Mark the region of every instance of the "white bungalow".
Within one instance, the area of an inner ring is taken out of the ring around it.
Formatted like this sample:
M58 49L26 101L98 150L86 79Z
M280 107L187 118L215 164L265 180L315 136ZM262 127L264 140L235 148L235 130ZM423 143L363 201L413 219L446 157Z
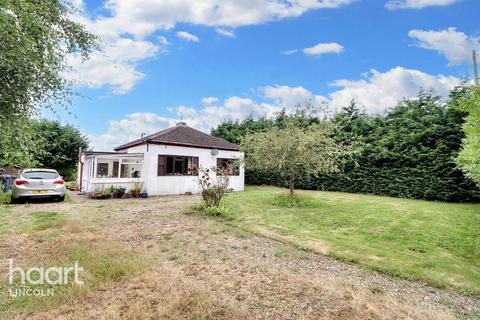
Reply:
M211 136L195 129L188 127L185 122L179 122L176 126L114 148L115 152L108 152L86 151L79 154L78 184L81 191L88 192L94 192L110 186L124 187L128 190L134 186L141 184L150 195L166 195L192 193L200 193L197 181L199 168L211 168L215 166L221 166L226 167L229 162L236 159L243 158L243 153L239 151L239 146L219 138ZM230 187L235 191L244 191L244 169L242 165L236 166L229 166L231 176L230 181Z

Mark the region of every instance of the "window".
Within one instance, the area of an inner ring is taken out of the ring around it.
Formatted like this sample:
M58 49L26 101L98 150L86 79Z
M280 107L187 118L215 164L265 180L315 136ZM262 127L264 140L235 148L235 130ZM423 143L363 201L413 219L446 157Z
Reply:
M137 160L122 159L121 167L119 161L114 161L113 163L112 174L111 178L141 178L141 172L142 164Z
M121 165L120 178L129 178L131 177L129 171L129 165L127 164L123 164Z
M118 177L119 169L119 161L114 161L113 164L113 168L112 177Z
M55 179L59 177L59 175L57 172L47 171L29 171L27 172L23 172L22 175L25 179Z
M227 169L230 174L231 175L236 176L240 175L240 168L238 164L235 160L236 159L221 158L217 158L217 167L222 167L225 169Z
M159 155L158 158L157 176L174 175L194 175L198 174L198 168L199 158L197 157L186 156L168 155Z
M98 163L97 166L97 177L107 177L108 175L108 163Z

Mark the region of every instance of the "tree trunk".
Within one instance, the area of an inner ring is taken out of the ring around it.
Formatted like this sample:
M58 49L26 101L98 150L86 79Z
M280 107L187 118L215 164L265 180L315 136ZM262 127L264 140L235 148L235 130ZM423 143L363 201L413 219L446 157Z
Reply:
M289 192L292 197L294 193L295 180L295 177L294 176L290 176L289 185L289 190L290 188Z

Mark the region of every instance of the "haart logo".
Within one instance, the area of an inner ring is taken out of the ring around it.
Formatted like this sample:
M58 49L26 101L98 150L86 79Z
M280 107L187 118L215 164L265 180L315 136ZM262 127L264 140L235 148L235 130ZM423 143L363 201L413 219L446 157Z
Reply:
M11 297L26 296L54 296L54 288L31 288L27 285L43 285L47 284L52 286L57 285L65 285L72 281L77 285L83 285L84 281L80 279L80 273L85 270L79 266L78 260L72 267L50 267L45 269L44 267L32 267L26 270L20 267L14 266L14 259L9 259L9 268L8 277L10 286L14 285L16 275L20 275L20 284L23 286L16 288L9 288L9 292Z

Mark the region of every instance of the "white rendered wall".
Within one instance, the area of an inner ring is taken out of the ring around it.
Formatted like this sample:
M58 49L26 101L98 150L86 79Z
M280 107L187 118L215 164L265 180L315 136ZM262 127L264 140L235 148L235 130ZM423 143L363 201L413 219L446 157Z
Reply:
M166 195L183 194L187 192L196 193L200 192L197 182L197 176L157 176L158 155L167 155L190 156L199 157L199 167L206 168L216 167L217 162L217 158L229 158L233 159L243 157L243 152L219 150L219 154L214 157L211 153L211 149L194 148L166 145L149 144L147 153L147 145L142 145L123 150L129 153L144 153L144 158L142 172L142 177L144 181L144 187L150 195ZM235 191L244 191L244 169L241 165L239 176L230 176L230 187Z

